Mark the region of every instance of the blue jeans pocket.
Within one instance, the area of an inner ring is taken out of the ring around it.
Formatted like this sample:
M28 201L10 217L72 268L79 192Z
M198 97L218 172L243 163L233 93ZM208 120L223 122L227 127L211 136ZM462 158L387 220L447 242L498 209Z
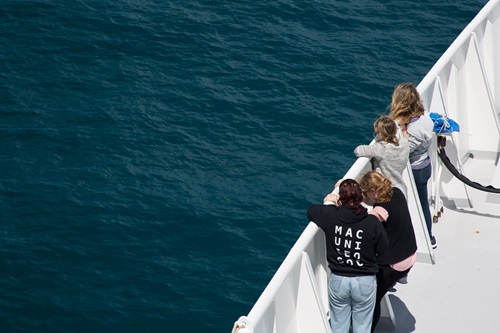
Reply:
M364 277L359 277L358 280L359 293L364 297L367 297L373 294L374 290L376 290L376 280L375 276L366 276Z
M342 299L349 298L350 296L350 289L348 277L347 277L332 275L330 279L329 285L330 293L334 294L336 298Z

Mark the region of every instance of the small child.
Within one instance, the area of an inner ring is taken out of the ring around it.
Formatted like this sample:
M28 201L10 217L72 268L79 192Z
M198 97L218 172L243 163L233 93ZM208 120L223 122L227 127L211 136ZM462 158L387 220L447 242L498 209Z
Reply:
M403 131L403 136L400 140L397 137L398 126L391 118L385 116L381 116L374 122L374 130L379 140L371 145L361 145L355 148L354 153L357 157L364 157L373 158L374 165L374 169L381 173L391 181L395 187L399 188L407 198L407 191L402 176L402 174L408 163L409 157L409 145L407 132Z

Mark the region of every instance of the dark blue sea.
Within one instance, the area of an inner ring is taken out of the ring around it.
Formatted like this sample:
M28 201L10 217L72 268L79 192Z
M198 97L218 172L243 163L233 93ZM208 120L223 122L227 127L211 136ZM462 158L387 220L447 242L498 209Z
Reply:
M467 24L485 4L486 0L392 0L292 1L108 0L40 1L4 0L0 8L0 332L230 332L237 317L247 314L306 225L305 209L321 200L354 161L353 148L372 139L372 122L387 110L394 85L404 81L419 82Z

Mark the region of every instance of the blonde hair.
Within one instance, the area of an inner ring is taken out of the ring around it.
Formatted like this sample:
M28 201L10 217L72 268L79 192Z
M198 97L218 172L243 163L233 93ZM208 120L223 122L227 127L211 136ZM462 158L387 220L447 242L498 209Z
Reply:
M392 97L392 101L390 105L390 118L398 122L404 128L408 125L411 119L423 115L425 111L421 98L414 84L409 82L396 85Z
M373 191L377 196L377 203L382 203L389 202L393 196L392 182L381 174L375 171L369 171L362 176L359 182L360 187L365 191Z
M378 136L380 141L391 143L398 145L400 140L396 137L397 131L397 126L395 121L386 116L380 116L374 123L374 131Z

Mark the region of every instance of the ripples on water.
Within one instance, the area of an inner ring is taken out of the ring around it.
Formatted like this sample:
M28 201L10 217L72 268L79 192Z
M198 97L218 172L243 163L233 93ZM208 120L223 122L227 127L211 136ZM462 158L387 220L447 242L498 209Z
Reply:
M419 81L486 1L315 1L304 3L289 1L235 3L227 1L76 1L64 3L7 0L0 9L0 106L1 110L0 247L0 325L5 332L229 332L234 321L249 310L306 224L305 211L312 202L318 202L354 161L353 148L370 140L372 121L386 110L393 86L402 81Z

